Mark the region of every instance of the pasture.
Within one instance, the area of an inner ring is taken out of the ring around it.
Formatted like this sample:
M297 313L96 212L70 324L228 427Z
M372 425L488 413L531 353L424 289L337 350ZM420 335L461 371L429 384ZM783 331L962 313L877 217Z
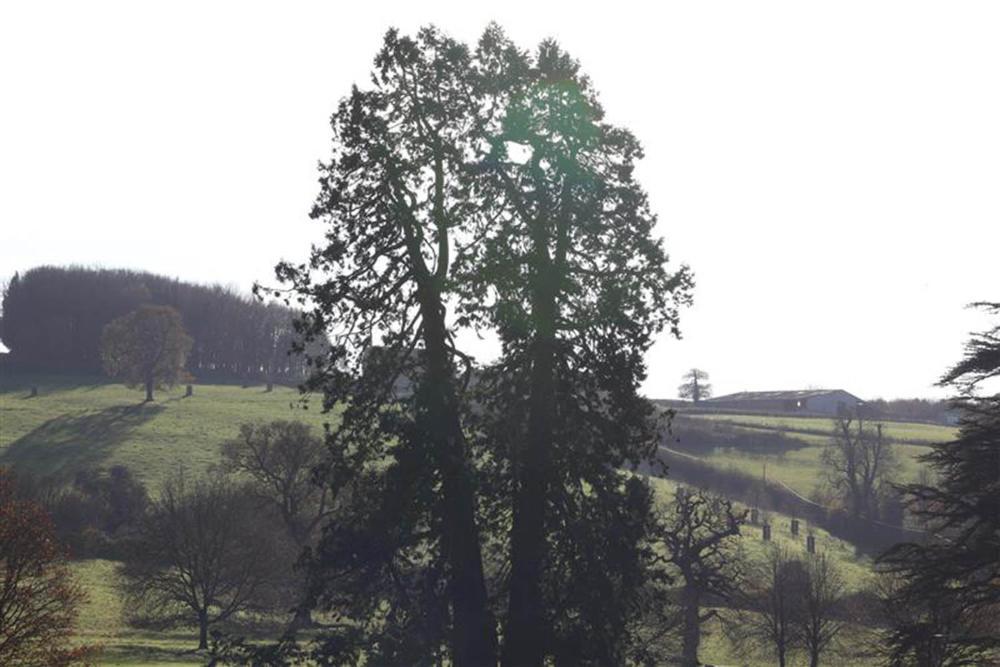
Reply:
M833 423L831 419L818 417L798 417L734 414L711 414L686 411L681 413L683 419L690 419L693 424L702 421L730 426L738 433L744 432L762 445L751 449L720 447L696 453L708 463L726 469L733 469L752 475L781 481L805 497L811 495L823 479L823 467L820 459L823 448L830 442ZM896 477L899 481L915 481L922 466L916 458L929 452L931 444L953 439L957 433L954 427L921 423L883 422L883 433L893 444L899 465ZM778 437L787 438L800 444L797 448L768 448L768 439Z
M41 476L67 481L80 469L121 465L129 467L155 496L162 481L180 465L199 473L218 461L220 444L236 435L241 422L292 419L305 421L320 429L328 416L321 415L317 404L303 410L296 389L276 386L268 393L263 385L194 385L194 396L184 397L184 386L157 392L155 402L143 403L143 392L89 377L30 375L10 375L0 380L0 465L13 465ZM38 396L28 398L31 386L38 386Z
M184 386L159 392L155 403L142 403L143 392L89 377L8 374L0 382L0 465L11 465L68 482L79 469L126 465L156 494L162 481L179 465L199 473L218 461L220 443L234 436L241 422L280 419L302 419L320 429L330 416L319 413L317 400L305 410L295 389L277 386L269 393L263 386L195 385L194 396L184 397ZM194 628L163 631L134 628L127 623L127 610L116 583L118 563L105 560L74 561L72 568L90 597L80 615L79 640L103 647L100 665L178 665L204 662L189 650L197 643ZM718 450L704 458L712 464L760 471L767 463L767 476L782 480L805 495L812 491L820 475L819 453L830 427L828 420L716 414L691 416L696 419L721 420L765 438L772 432L801 440L802 447L777 452ZM774 528L774 541L796 552L804 552L806 531L815 533L818 550L834 555L854 590L863 590L869 578L870 561L856 557L853 546L805 524L796 538L789 533L789 517L771 513L769 518ZM911 458L927 450L927 443L952 435L952 429L920 424L890 424L886 433L897 440L906 476L915 476L918 465ZM720 664L767 665L767 661L751 661L734 653L717 627L706 631L703 660ZM741 537L741 551L751 557L763 555L765 547L759 526L746 526ZM671 480L651 479L662 503L676 488ZM38 396L28 397L31 386L38 386Z

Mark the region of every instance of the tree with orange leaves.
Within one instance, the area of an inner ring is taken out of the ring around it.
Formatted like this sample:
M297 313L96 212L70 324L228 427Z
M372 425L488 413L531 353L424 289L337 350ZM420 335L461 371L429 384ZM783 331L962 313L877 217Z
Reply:
M0 467L0 665L21 667L61 667L83 663L91 651L86 647L76 647L68 645L84 594L73 580L62 551L55 540L51 519L38 503L16 497L13 479L8 471Z

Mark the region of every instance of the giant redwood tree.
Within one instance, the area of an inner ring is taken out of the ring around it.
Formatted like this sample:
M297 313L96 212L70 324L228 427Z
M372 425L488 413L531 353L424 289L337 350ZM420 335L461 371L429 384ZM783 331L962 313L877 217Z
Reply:
M450 620L439 619L437 629L391 622L406 615L401 611L390 613L379 632L411 647L429 636L446 633L456 666L495 663L495 624L488 605L476 517L476 498L456 386L456 352L446 313L452 285L454 235L461 234L475 205L464 164L469 155L475 104L469 81L471 66L468 49L432 29L424 29L414 40L390 31L376 60L370 89L355 88L333 114L334 156L322 169L321 192L312 215L326 224L326 245L315 249L307 265L280 264L276 272L303 304L314 304L298 324L306 339L329 335L333 346L309 384L324 391L328 407L337 402L345 406L332 444L335 452L359 473L374 462L392 461L374 483L386 485L380 497L391 509L376 515L386 519L364 529L395 546L364 565L375 570L369 582L402 566L397 560L427 561L426 573L445 587ZM318 563L338 562L337 541L332 535L317 547ZM374 605L406 606L407 594L372 601ZM400 498L408 498L408 508L395 507Z
M473 322L498 332L503 348L498 387L520 383L499 418L522 414L507 431L513 502L510 532L510 579L503 664L540 666L561 642L562 607L544 582L565 565L566 541L582 516L612 522L630 514L640 523L646 520L625 509L633 494L615 469L649 458L656 441L651 407L637 392L645 374L644 353L664 328L677 332L678 308L688 301L691 279L686 267L670 273L662 241L652 232L657 220L634 173L643 151L633 134L607 121L592 84L577 62L554 42L544 41L532 55L515 48L495 26L486 32L477 51L480 146L489 147L478 159L476 188L487 201L501 202L496 212L476 217L476 242L464 247L463 313ZM619 552L623 564L631 559ZM600 567L588 572L599 577ZM580 609L573 616L587 618Z
M330 353L312 361L316 370L306 388L323 390L326 409L340 405L338 425L331 430L326 482L349 486L346 511L327 527L309 558L316 604L349 609L371 660L402 665L445 656L458 665L540 665L544 662L617 664L624 660L644 568L644 541L653 525L650 488L620 469L649 458L657 442L653 408L637 392L645 375L644 354L658 332L677 332L678 309L688 301L692 278L685 268L670 272L646 194L634 177L642 148L629 132L607 122L591 83L571 57L549 40L531 55L515 47L498 28L490 26L474 51L430 28L410 39L390 30L376 60L370 87L353 89L333 115L334 156L324 167L314 217L325 223L326 239L303 264L283 262L276 269L287 299L308 308L297 325L304 340L330 337ZM502 356L487 368L478 367L456 334L468 329L497 335ZM504 647L498 656L495 611L499 612ZM490 569L484 567L483 544L490 545Z

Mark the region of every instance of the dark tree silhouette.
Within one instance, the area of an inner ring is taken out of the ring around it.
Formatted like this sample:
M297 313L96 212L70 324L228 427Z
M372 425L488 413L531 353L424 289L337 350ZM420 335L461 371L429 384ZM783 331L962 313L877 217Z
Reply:
M689 491L680 487L661 519L654 540L663 545L667 561L681 582L682 658L684 667L693 667L699 664L698 653L702 623L713 617L714 613L702 614L702 603L708 595L723 599L730 598L738 586L740 559L736 551L736 538L747 513L734 510L731 502L719 496L701 491Z
M894 665L922 664L949 665L981 664L987 655L1000 649L1000 573L1000 394L978 396L973 392L986 381L1000 375L1000 325L987 331L973 335L963 359L943 377L940 384L961 390L955 405L962 410L958 437L953 441L934 445L932 451L921 458L937 475L936 485L914 484L903 486L910 511L927 525L933 535L924 543L903 543L895 546L880 558L880 566L897 577L888 604L911 612L899 618L888 639ZM1000 314L1000 303L977 304L991 314ZM921 655L931 655L933 660L922 662Z
M412 508L432 530L424 554L440 555L450 605L452 658L458 666L490 664L496 657L495 623L488 605L476 519L476 501L466 439L460 420L453 335L447 323L447 300L452 288L453 247L476 203L465 166L473 138L470 129L476 104L469 82L471 68L468 48L431 29L422 29L415 40L390 31L376 59L371 89L354 89L333 116L334 158L324 167L320 195L312 215L327 224L327 244L314 252L308 265L279 264L277 275L301 301L307 298L317 305L298 324L307 338L331 334L334 347L309 385L324 390L328 407L337 401L345 405L333 448L356 453L354 469L364 469L367 457L395 459L381 483L408 485L384 488L392 505L401 497L413 497ZM401 411L390 421L384 407L402 398ZM427 497L427 489L440 483L440 492ZM395 391L400 380L408 386L403 395ZM328 552L327 562L337 562L337 555Z
M796 622L799 642L809 657L810 667L819 667L821 657L836 645L847 625L847 616L845 606L846 583L835 561L823 553L810 555L803 561L804 569L800 592L801 598L801 609Z
M762 561L749 565L740 591L735 603L735 615L726 628L731 640L744 651L773 656L779 667L787 666L792 653L800 644L798 635L803 606L806 576L802 562L793 558L785 548L773 544Z
M883 436L881 423L874 424L874 429L860 415L841 415L835 419L830 441L821 454L825 479L853 518L879 519L881 500L889 489L892 476L898 469L899 464L892 443Z
M4 468L0 468L0 664L30 667L59 667L83 662L89 652L86 648L70 646L70 641L84 593L73 580L62 553L56 543L51 520L39 504L16 496L11 475Z
M607 123L593 87L576 62L553 41L543 42L534 55L521 52L495 27L484 34L477 55L481 112L478 129L489 152L477 163L477 185L489 201L502 202L505 208L477 219L477 242L462 248L462 314L477 325L492 327L500 336L504 354L498 369L497 394L511 399L498 413L518 414L523 430L507 434L513 493L510 585L503 660L505 665L542 665L551 639L552 600L545 600L543 581L551 564L550 543L573 518L562 511L588 505L578 490L583 479L622 499L624 491L606 472L625 461L648 458L654 445L650 405L636 394L645 373L643 355L654 335L665 327L677 331L677 306L687 302L690 277L685 269L669 274L661 241L652 235L655 220L644 192L634 178L635 163L643 156L637 140L627 131Z
M321 522L330 516L334 509L335 485L331 483L317 483L313 477L324 470L326 450L322 439L314 434L309 426L301 422L280 420L267 423L241 425L238 437L222 444L222 462L225 470L248 480L247 490L258 502L276 513L290 538L299 551L313 545ZM310 610L304 595L299 595L296 605L296 614L291 626L293 630L312 625Z
M696 368L692 368L681 378L684 380L678 388L678 394L681 398L690 400L697 403L712 396L712 386L706 381L710 378L708 373Z
M4 291L2 340L12 352L5 361L20 370L101 373L100 338L106 324L144 305L162 305L176 308L194 342L188 358L188 370L202 379L243 379L300 382L306 370L303 358L288 355L296 336L291 324L296 312L278 303L262 303L225 287L194 284L148 273L121 270L42 266L15 276Z
M193 342L184 329L179 313L172 308L163 306L141 306L138 310L111 321L104 329L101 340L101 353L105 372L110 376L121 380L129 387L145 387L146 401L154 401L154 388L169 387L184 379L185 363Z
M233 481L218 476L191 481L180 471L167 481L140 528L125 562L123 572L130 606L139 618L147 613L149 620L165 624L193 622L199 629L199 650L208 648L208 629L214 624L227 619L239 611L253 608L264 596L282 565L275 560L275 549L266 524L262 523L252 502Z
M502 554L496 568L504 573L509 532L510 578L499 575L495 583L508 602L503 662L537 666L547 655L571 662L584 651L615 663L625 644L627 615L641 582L641 543L650 523L650 491L640 479L625 479L616 468L648 459L657 445L654 410L637 392L645 373L643 353L664 327L676 331L679 307L688 302L691 279L686 269L669 274L645 194L632 174L642 150L630 133L606 123L589 81L570 57L548 41L532 57L514 47L497 27L489 28L474 53L430 28L409 40L391 30L379 55L371 89L353 91L334 116L335 156L325 169L315 216L328 224L327 242L304 265L279 264L278 279L291 285L287 298L315 304L297 324L306 339L330 334L334 345L307 386L324 390L325 407L345 406L330 443L333 471L349 470L354 517L327 525L312 562L321 604L349 604L357 617L367 604L385 620L369 624L385 663L441 655L440 638L448 636L448 658L458 664L492 664L496 659L495 621L487 600L478 510L488 530L484 538ZM454 343L456 330L491 329L501 337L503 358L492 368L478 369ZM579 536L621 531L591 545ZM529 155L519 162L517 145Z

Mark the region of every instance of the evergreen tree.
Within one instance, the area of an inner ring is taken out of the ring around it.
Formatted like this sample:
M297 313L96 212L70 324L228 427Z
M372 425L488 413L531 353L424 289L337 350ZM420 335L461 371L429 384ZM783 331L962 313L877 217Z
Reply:
M504 208L477 218L476 242L463 248L462 313L474 323L497 331L504 351L493 378L498 414L511 421L504 438L511 480L510 575L503 664L540 666L565 631L565 609L545 591L567 549L573 526L585 516L597 524L622 514L633 494L615 468L649 458L657 440L652 408L637 392L646 372L643 356L656 334L665 328L677 331L678 307L688 301L691 278L686 269L668 273L662 241L652 234L656 219L633 171L643 151L632 133L608 123L591 82L573 58L552 41L543 42L534 54L522 53L495 26L485 32L477 52L480 146L489 149L478 161L476 187L488 201L503 202ZM598 618L578 613L574 633L593 638L610 636ZM610 639L604 653L614 655ZM617 601L628 605L625 591ZM619 551L623 565L631 559ZM589 572L600 579L600 567ZM620 574L605 568L608 577Z
M389 31L376 60L370 89L355 88L333 116L334 157L323 169L322 190L312 215L327 224L327 245L315 250L308 265L281 264L276 273L298 299L316 304L297 324L308 340L332 334L334 344L308 385L324 392L326 403L345 406L331 446L346 463L340 469L363 486L354 492L366 502L351 526L329 526L314 559L321 601L331 605L341 593L323 585L361 569L351 606L354 612L379 618L368 626L381 647L375 662L409 663L440 651L445 637L455 665L484 665L496 661L495 621L488 605L467 440L461 422L455 345L447 318L447 304L452 287L454 237L464 232L475 203L464 166L471 149L474 98L469 84L470 54L465 46L428 27L414 39ZM349 556L362 543L380 544L363 564ZM414 606L411 584L421 588L422 603Z
M1000 326L974 335L967 345L965 357L942 378L941 385L958 387L962 393L956 404L963 410L957 439L936 445L922 460L936 472L937 485L912 484L904 487L910 511L925 521L932 533L926 542L898 544L881 557L881 566L899 580L888 600L892 606L910 609L913 613L900 617L888 639L893 665L958 665L979 664L1000 647L1000 534L1000 394L978 396L975 392L986 380L1000 376ZM1000 314L1000 303L977 304L992 314Z
M709 377L708 373L697 368L693 368L684 374L682 383L678 388L678 394L681 398L690 400L697 403L712 396L712 386L707 381Z

